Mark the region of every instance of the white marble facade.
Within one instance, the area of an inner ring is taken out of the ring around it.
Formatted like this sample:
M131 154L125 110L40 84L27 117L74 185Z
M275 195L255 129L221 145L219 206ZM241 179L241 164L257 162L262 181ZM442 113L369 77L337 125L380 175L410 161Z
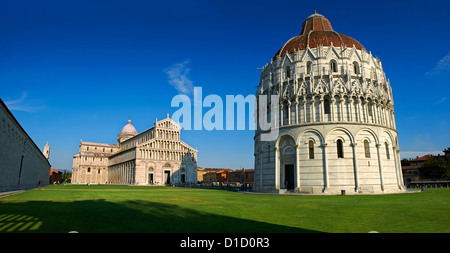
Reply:
M257 130L255 134L255 190L259 191L308 193L313 194L340 194L342 189L348 194L366 194L403 192L405 188L403 182L400 161L392 91L389 81L384 74L381 62L357 42L349 37L334 32L328 20L320 14L312 14L303 24L301 35L293 38L286 43L263 69L257 95L279 95L280 105L277 114L280 120L279 135L275 141L261 141L261 130ZM266 114L270 122L270 105Z
M180 140L180 126L168 117L166 119L156 122L153 127L139 134L129 120L118 135L117 144L108 144L80 141L79 153L73 157L72 183L77 184L117 184L140 185L162 185L184 183L193 183L197 182L197 150Z

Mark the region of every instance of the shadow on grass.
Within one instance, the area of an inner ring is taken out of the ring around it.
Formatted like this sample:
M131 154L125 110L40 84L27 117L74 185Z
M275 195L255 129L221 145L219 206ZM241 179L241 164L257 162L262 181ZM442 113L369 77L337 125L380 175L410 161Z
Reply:
M110 202L102 200L89 200L85 201L62 202L40 201L32 201L20 203L0 203L0 232L14 233L18 232L61 233L66 233L70 231L76 231L82 233L267 233L312 233L317 231L285 226L250 220L213 214L186 208L171 204L167 204L145 201Z

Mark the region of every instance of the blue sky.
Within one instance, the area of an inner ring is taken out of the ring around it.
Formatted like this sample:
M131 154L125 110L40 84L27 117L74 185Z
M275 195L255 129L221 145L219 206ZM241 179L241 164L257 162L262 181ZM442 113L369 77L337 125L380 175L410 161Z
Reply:
M246 1L80 1L15 1L1 0L0 8L0 96L41 150L48 140L51 147L50 162L55 169L71 169L73 156L77 153L80 139L94 142L115 143L118 134L129 118L139 132L152 127L155 120L165 118L167 113L173 114L177 109L170 106L172 98L186 87L202 87L203 96L214 94L221 96L254 94L259 81L259 67L265 65L288 39L299 34L303 22L314 10L328 18L336 31L357 39L364 47L382 60L384 69L393 89L397 127L401 152L403 157L439 152L450 145L450 48L450 20L448 16L450 1L344 1ZM225 131L182 131L182 140L199 150L199 167L253 168L253 130Z

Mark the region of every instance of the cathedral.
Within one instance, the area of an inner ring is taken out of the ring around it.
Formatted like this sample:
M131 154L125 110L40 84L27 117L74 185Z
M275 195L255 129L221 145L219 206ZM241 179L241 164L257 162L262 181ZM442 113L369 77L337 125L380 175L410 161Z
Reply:
M80 141L79 148L79 153L73 157L72 184L116 184L139 185L165 185L183 183L197 183L197 150L192 148L180 139L180 125L167 116L167 118L156 122L153 127L143 132L139 133L131 123L130 119L118 135L117 144L109 144Z
M323 194L372 194L404 192L395 120L393 96L391 86L383 71L382 62L365 49L361 43L350 37L334 31L329 20L319 13L313 13L303 23L299 35L288 40L262 69L259 85L257 89L257 113L261 112L259 105L263 95L277 95L279 99L278 112L271 114L270 100L265 111L268 120L278 120L279 135L275 141L264 141L260 135L266 132L257 128L254 139L255 173L254 178L255 190L265 192Z

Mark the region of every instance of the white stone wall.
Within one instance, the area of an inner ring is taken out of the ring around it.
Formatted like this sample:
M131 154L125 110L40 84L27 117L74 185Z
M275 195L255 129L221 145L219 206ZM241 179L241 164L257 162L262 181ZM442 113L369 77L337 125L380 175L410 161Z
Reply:
M381 61L365 51L354 48L332 47L320 47L293 52L283 57L279 57L263 68L257 95L278 95L280 100L278 115L280 122L278 140L269 142L260 142L261 129L257 129L255 135L255 189L263 191L286 189L284 165L294 164L295 168L295 191L324 194L335 194L345 189L348 193L375 193L398 192L404 190L400 164L392 91L389 83L382 69ZM309 140L314 142L314 160L309 157ZM337 141L342 141L342 157L337 156ZM338 71L332 71L330 61L336 62ZM368 143L368 157L366 157L365 139ZM267 118L271 121L269 108ZM290 67L290 76L286 73ZM257 107L259 104L259 97L257 97Z
M79 149L79 153L73 157L72 178L71 180L73 184L104 184L108 182L108 161L110 156L119 150L118 146L114 144L110 144L87 142L80 141Z
M346 190L348 194L357 193L379 193L402 192L404 188L399 162L399 155L398 148L393 144L398 132L394 130L379 126L369 126L362 124L347 125L331 124L316 124L303 126L280 128L280 137L274 142L260 142L258 136L255 143L257 150L255 154L255 190L270 191L284 189L284 165L292 163L295 167L296 180L295 185L295 191L304 193L337 194L342 190ZM343 140L343 158L337 158L337 140ZM309 151L309 140L313 141L314 158L310 160ZM364 140L369 140L369 158L365 157ZM389 158L386 154L386 142L388 144Z
M50 164L41 151L20 125L5 105L0 99L0 191L35 188L38 187L38 181L42 181L44 185L49 184Z

